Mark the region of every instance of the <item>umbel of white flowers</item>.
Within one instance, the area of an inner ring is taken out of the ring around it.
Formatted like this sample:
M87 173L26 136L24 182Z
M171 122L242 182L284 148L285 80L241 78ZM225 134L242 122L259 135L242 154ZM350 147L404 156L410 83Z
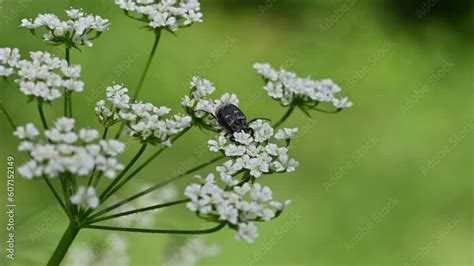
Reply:
M92 47L93 45L92 40L100 36L101 33L109 29L110 24L108 19L104 19L99 16L84 13L83 10L71 8L71 9L65 11L69 19L65 21L60 20L55 14L48 13L46 14L39 14L35 19L22 19L21 22L20 27L30 29L33 34L36 35L36 29L44 28L45 32L42 36L42 39L53 44L64 44L68 46L77 48L80 46Z
M151 29L165 29L172 32L176 32L181 27L187 27L197 22L202 22L202 17L203 15L200 11L200 2L197 0L157 0L116 0L115 3L122 9L123 9L128 16L140 21L146 22ZM129 14L129 12L134 12L138 14L138 17L134 17Z
M235 94L225 93L218 99L207 99L209 95L213 94L216 90L211 81L196 76L192 78L190 85L190 91L189 95L184 96L181 102L182 106L184 107L187 114L193 118L194 124L209 129L219 132L223 129L220 126L211 114L215 114L216 109L220 106L226 104L232 104L237 106L239 103L239 99Z
M267 186L262 186L254 181L265 174L270 174L294 171L298 165L297 161L288 157L288 149L291 139L298 130L297 128L286 128L275 131L270 124L262 120L256 120L248 124L251 132L235 132L231 134L223 132L214 140L208 141L210 151L220 153L229 160L215 168L219 173L221 182L217 181L211 172L204 180L199 176L195 177L202 182L189 185L185 191L185 195L191 200L186 206L203 219L224 222L237 231L236 239L251 242L259 235L254 221L268 221L277 217L291 201L287 201L283 203L273 201L271 189ZM187 113L204 126L216 131L223 131L219 126L212 122L216 109L223 104L231 104L238 105L238 99L236 95L226 94L216 100L207 98L216 91L210 81L195 76L191 82L191 93L183 98L182 103ZM287 146L279 146L269 141L273 138L278 141L283 141ZM234 177L243 172L243 178L239 181Z
M69 65L66 61L54 56L47 52L30 52L30 60L21 59L19 50L16 48L0 48L0 77L6 78L11 76L16 77L15 81L19 86L22 93L29 97L41 99L43 101L49 102L62 96L62 88L67 92L82 92L85 84L79 79L81 71L81 65Z
M184 194L191 200L187 205L188 209L194 212L200 217L206 220L213 220L222 222L226 222L229 226L237 231L235 238L238 240L245 240L251 244L258 235L257 226L253 223L256 221L268 221L277 217L290 202L286 200L283 204L272 200L272 190L267 186L262 186L257 183L250 184L246 183L240 186L227 187L223 188L219 186L213 174L209 174L202 183L195 183L186 187ZM200 175L195 178L201 180Z
M99 140L99 132L94 129L81 128L78 132L74 132L75 120L71 118L61 117L55 122L53 127L43 132L44 139L39 139L40 132L34 125L30 123L24 126L19 126L13 134L21 140L18 150L27 152L30 155L31 159L17 170L24 178L31 179L37 177L45 176L49 178L55 178L62 175L79 176L89 176L94 168L108 178L114 178L119 170L123 170L123 165L118 162L116 158L118 155L124 152L125 146L123 143L117 140Z
M333 104L335 108L339 109L344 108L348 108L352 106L352 104L347 97L340 97L337 95L341 92L341 88L330 79L318 80L313 80L309 78L304 78L300 77L295 73L287 71L282 68L280 70L276 70L267 63L254 63L254 68L262 77L266 83L264 89L270 97L281 102L282 105L286 106L290 105L296 101L301 105L309 104L310 106L321 102L328 102Z
M171 109L163 106L157 107L150 103L135 102L131 102L128 93L128 89L120 85L114 85L106 88L106 100L102 100L97 102L95 110L99 120L106 128L120 121L124 121L128 128L128 134L144 142L155 144L159 143L165 147L171 147L171 142L170 138L191 126L191 117L179 115L168 116Z

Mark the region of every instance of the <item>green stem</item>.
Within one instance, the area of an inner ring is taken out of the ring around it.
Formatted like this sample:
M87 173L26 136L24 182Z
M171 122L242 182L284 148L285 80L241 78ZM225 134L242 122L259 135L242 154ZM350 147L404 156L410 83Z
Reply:
M41 100L38 100L37 107L38 105L38 110L44 129L46 129L47 131L48 127L44 113L43 108L43 104Z
M87 186L88 188L91 185L96 171L96 167L94 167L88 181ZM102 137L103 141L106 137L108 132L108 127L105 127L104 130ZM94 186L95 188L95 185Z
M16 130L16 126L8 112L4 106L2 102L0 102L0 108L3 113L8 121L13 130Z
M190 169L178 175L169 177L164 181L153 186L126 199L119 202L111 206L106 208L99 212L93 215L95 217L108 212L121 206L136 199L154 191L168 184L178 180L186 176L207 166L225 157L225 156L221 155L207 162Z
M48 262L47 266L53 266L60 265L60 264L72 243L78 233L80 229L80 228L71 222L65 232L57 246L52 256Z
M227 224L223 223L220 223L220 224L212 228L199 230L174 230L154 229L150 229L132 228L114 227L110 226L88 225L87 225L82 228L98 229L102 230L123 231L129 232L150 233L173 234L207 234L215 232L220 230Z
M119 184L115 187L103 198L101 198L101 203L105 202L106 200L123 186L131 179L150 163L167 148L162 148L156 152L151 156L144 162L139 166L129 175ZM172 138L171 143L175 142L188 131L191 127L188 127Z
M73 116L72 111L73 107L72 109L72 92L68 92L68 116L71 117Z
M146 63L144 71L143 71L136 89L131 101L132 102L133 102L137 99L146 77L148 72L159 42L161 34L161 31L156 31L155 34L155 38L153 46ZM125 124L123 121L120 125L115 137L117 140L120 136Z
M273 125L274 130L275 129L277 128L287 120L294 110L295 109L295 105L291 105L291 106L280 120Z
M147 145L145 142L141 147L139 151L137 153L122 171L113 181L102 193L99 198L100 198L101 202L102 202L104 198L109 192L109 191L113 189L113 188L120 180L126 173L135 163L138 160L145 150L147 146Z
M54 188L52 185L52 184L47 177L43 175L42 177L48 186L49 188L52 192L58 202L67 215L69 215L69 214L64 203L61 199L58 193Z
M95 218L96 217L100 214L96 214L94 215L89 217L90 220L91 218L92 220L86 223L90 224L95 223L102 221L120 217L129 215L137 213L149 211L172 206L180 204L189 202L191 200L189 199L181 199L183 200L179 200L160 204L150 206L142 208L132 210L115 214L98 218L99 219L92 219Z
M70 107L68 107L68 104L72 101L68 98L70 98L70 96L67 90L65 88L64 93L64 116L69 117L70 117L69 113L68 112L70 109ZM67 46L66 45L65 52L65 59L69 67L70 59L70 48Z
M101 201L102 203L106 201L109 197L117 191L142 170L150 163L159 155L166 149L162 148L156 152L151 156L143 163L130 174L120 183L112 189L111 189L109 193L102 198Z
M140 79L136 90L132 98L132 101L130 102L134 102L138 97L139 93L141 89L147 74L152 61L161 36L161 31L157 31L155 34L155 38L153 46L149 56L144 70Z
M332 111L328 111L323 109L316 108L312 108L312 109L320 112L332 114L337 113L338 113L343 109L339 108L337 109Z

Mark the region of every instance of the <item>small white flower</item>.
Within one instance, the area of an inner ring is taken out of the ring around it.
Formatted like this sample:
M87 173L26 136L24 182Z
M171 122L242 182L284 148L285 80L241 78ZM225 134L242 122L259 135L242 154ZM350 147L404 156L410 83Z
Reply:
M345 97L341 99L336 98L332 99L332 102L336 108L348 108L352 107L353 104L352 103L347 97Z
M36 138L39 134L39 132L35 126L31 123L29 123L25 126L23 126L17 127L16 132L15 130L14 135L18 137L20 139L28 139L32 140Z
M93 129L81 129L79 132L79 138L85 142L91 142L95 140L99 137L99 133L97 130Z
M275 134L275 138L285 140L290 139L298 132L298 128L285 128L278 130Z
M253 141L253 139L250 134L246 133L242 131L243 132L235 132L233 135L235 140L241 144L246 145L250 145Z
M253 137L256 142L261 142L265 141L269 139L273 136L273 129L269 123L265 122L262 120L257 120L251 123L250 123L249 127L253 129L254 131Z
M102 148L105 153L111 156L116 156L124 151L125 147L125 145L121 142L117 140L102 140L101 139L100 144Z
M274 201L270 202L270 206L271 205L275 208L280 211L284 210L284 208L286 208L291 202L291 200L286 200L286 201L282 203L276 202Z
M42 175L42 167L37 164L36 161L32 160L31 160L19 168L18 169L19 172L21 176L25 177L27 179L31 179L35 177L38 177Z
M84 208L90 208L94 209L98 207L99 203L99 199L96 194L95 188L94 187L90 187L80 186L76 192L75 194L70 197L70 200L72 204L78 205Z
M229 145L224 147L224 151L226 156L231 156L229 157L238 156L242 156L246 152L246 148L244 146L231 144Z
M249 243L253 243L255 239L259 236L257 229L257 228L254 224L254 223L249 222L251 223L245 223L239 224L239 227L238 232L235 236L235 239L238 240L244 240L248 242Z

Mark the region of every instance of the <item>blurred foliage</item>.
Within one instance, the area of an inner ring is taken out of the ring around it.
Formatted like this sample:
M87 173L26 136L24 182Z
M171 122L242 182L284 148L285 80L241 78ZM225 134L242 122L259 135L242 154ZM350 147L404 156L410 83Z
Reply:
M207 241L221 245L222 256L205 259L204 265L411 265L471 265L473 247L472 228L473 131L467 129L473 122L473 72L472 5L470 1L438 1L425 16L416 19L416 9L424 4L419 1L365 1L203 0L204 23L179 32L177 37L164 34L143 91L142 99L180 111L179 101L186 92L189 79L196 73L215 82L218 93L229 92L238 93L243 111L250 117L268 117L276 121L286 110L263 94L261 81L250 66L257 61L266 61L315 78L332 78L354 102L354 107L336 115L314 113L312 121L301 113L294 114L286 125L301 127L300 136L290 153L300 161L300 167L295 173L266 178L261 181L272 186L277 200L293 199L293 203L281 218L259 226L261 237L252 245L235 241L230 230L207 236ZM122 83L134 90L154 37L140 23L126 18L111 0L72 2L77 6L111 19L112 28L97 40L93 48L72 52L72 62L82 64L86 90L74 99L78 124L98 127L93 110L94 102L103 97L104 87L114 81ZM27 181L18 177L16 181L17 218L17 260L11 265L43 265L66 227L66 217L56 209L54 200L41 180ZM18 27L21 17L33 17L40 12L53 12L61 15L71 2L47 0L4 0L0 5L0 46L18 46L24 55L32 50L49 50L62 57L62 52L48 46ZM213 156L209 153L197 157L194 149L204 149L211 133L193 130L123 190L123 195L130 195L145 183L153 184L183 168L191 167ZM163 258L162 254L177 238L161 235L127 235L132 265L153 265ZM19 123L39 122L34 106L28 104L15 85L1 82L0 97ZM203 224L184 208L175 207L160 215L156 227L191 228ZM18 166L26 157L16 151L17 141L10 134L10 129L2 119L1 126L0 160L5 163L7 155L14 155ZM101 242L106 233L83 230L77 241ZM61 113L61 104L54 104L46 110L50 120ZM130 158L138 147L132 144L124 160ZM191 180L186 178L177 184L182 188ZM447 63L452 63L448 71L440 71Z

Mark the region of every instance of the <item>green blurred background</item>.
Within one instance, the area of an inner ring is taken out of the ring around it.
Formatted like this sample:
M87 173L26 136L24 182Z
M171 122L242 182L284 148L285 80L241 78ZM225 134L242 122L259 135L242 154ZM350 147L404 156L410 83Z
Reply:
M290 153L301 162L295 173L267 177L261 181L273 188L276 200L292 199L293 203L280 219L259 225L260 237L253 245L233 240L234 231L226 230L204 237L206 242L220 244L220 256L204 259L199 265L472 265L473 241L472 207L473 149L473 18L471 1L355 1L292 1L288 0L244 1L203 1L204 22L179 31L177 37L164 33L140 99L181 111L179 101L187 92L190 78L197 74L214 81L218 94L229 92L238 93L243 111L250 117L266 117L276 120L286 111L263 93L261 81L251 67L254 62L268 62L316 79L332 78L354 102L354 107L337 114L313 113L312 121L299 111L294 114L285 125L300 127L300 134ZM78 7L111 20L112 28L93 43L95 47L72 52L72 62L82 64L82 78L86 84L85 92L74 98L75 115L80 126L91 125L98 128L93 109L95 102L103 97L105 86L115 81L132 88L136 86L153 40L153 34L141 28L142 24L127 18L111 0L93 1L89 0L73 3ZM6 218L2 218L2 262L13 265L44 265L67 225L66 216L57 210L54 199L41 180L29 181L16 177L16 259L13 264L5 259L4 240ZM2 0L0 4L0 47L19 47L25 57L27 51L48 50L62 56L54 47L48 46L17 25L23 17L34 17L37 13L52 12L62 16L71 2L46 0ZM184 167L195 165L214 156L209 151L196 157L195 149L203 149L211 134L194 129L121 192L125 196L135 192L142 183L156 183ZM171 236L134 234L127 236L132 265L158 265L167 249L185 239ZM33 104L28 104L15 86L1 81L0 97L18 123L40 122ZM203 224L183 207L176 207L158 215L155 227L189 228ZM10 134L11 130L2 117L0 161L6 162L6 155L14 155L18 166L27 157L16 151L17 141ZM99 244L108 233L83 230L75 241ZM47 109L47 117L60 116L61 105L57 103ZM130 148L123 160L131 157L138 147L130 142ZM179 182L179 191L191 181L189 177ZM5 166L0 171L5 177Z

